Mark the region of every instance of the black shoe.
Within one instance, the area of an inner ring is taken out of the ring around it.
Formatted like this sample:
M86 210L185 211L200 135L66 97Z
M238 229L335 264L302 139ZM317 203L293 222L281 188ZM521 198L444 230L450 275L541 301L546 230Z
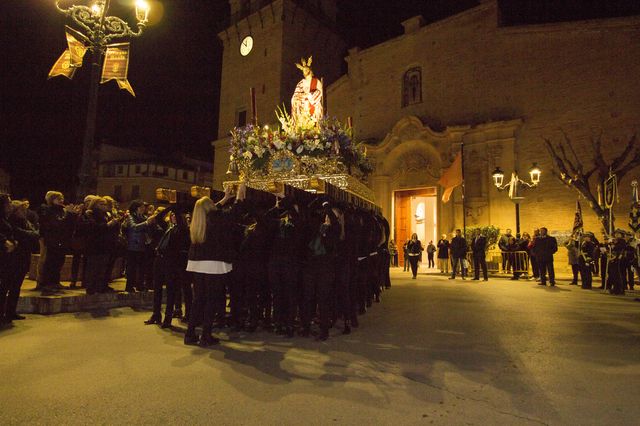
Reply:
M207 333L203 333L201 336L198 344L202 347L206 347L214 345L219 343L220 341L219 339Z
M144 321L145 326L146 325L161 324L162 322L161 318L154 316L153 316L148 320Z
M570 285L577 285L577 282L572 282L570 283L568 284Z
M450 277L447 279L452 280L456 279L454 278L456 277Z
M484 282L488 281L488 278L484 278L483 281L486 281Z
M135 291L142 292L146 292L148 291L146 287L139 287L135 289L137 290Z
M551 287L555 286L555 282L551 282L550 285Z
M9 317L8 316L9 320L25 320L26 318L27 317L17 314L15 314Z
M546 283L540 282L537 284L540 286L546 286Z
M471 280L479 280L479 278L474 278Z
M161 325L160 327L163 329L168 329L172 327L171 325L171 321L168 322L164 321Z
M195 334L186 334L184 338L184 344L187 345L198 345L199 340L197 335Z

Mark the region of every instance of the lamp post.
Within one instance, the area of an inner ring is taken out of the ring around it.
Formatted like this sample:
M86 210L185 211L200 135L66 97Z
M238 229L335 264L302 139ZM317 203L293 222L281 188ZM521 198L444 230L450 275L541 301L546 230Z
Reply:
M91 73L85 130L83 138L81 163L78 174L78 185L76 191L76 197L81 198L87 195L91 186L92 160L97 112L98 90L103 59L108 43L115 39L139 37L145 28L148 21L149 5L143 0L136 0L135 5L135 13L137 21L137 30L133 31L129 25L121 18L107 15L112 0L94 0L90 6L82 5L72 5L64 7L60 4L67 2L63 0L56 0L55 5L58 11L74 22L80 31L90 43L86 46L91 53Z
M541 171L535 162L534 162L529 172L531 181L530 183L523 180L519 177L515 170L511 175L511 180L503 185L504 177L504 172L497 166L492 175L494 183L499 192L509 188L509 198L515 203L516 221L516 235L520 236L520 218L519 203L524 197L520 195L521 189L524 189L536 187L540 181Z

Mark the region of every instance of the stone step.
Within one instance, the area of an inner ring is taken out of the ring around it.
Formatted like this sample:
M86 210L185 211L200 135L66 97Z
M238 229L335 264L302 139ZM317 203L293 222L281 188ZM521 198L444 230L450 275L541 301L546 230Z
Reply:
M101 309L108 309L122 307L130 307L138 309L151 309L153 305L153 291L134 293L124 292L125 280L121 279L113 282L109 285L117 291L113 293L87 295L84 289L65 289L59 294L45 297L35 290L36 283L28 279L24 282L17 308L18 313L25 314L42 314L47 315L60 313L79 312ZM64 286L68 287L68 283L62 282Z

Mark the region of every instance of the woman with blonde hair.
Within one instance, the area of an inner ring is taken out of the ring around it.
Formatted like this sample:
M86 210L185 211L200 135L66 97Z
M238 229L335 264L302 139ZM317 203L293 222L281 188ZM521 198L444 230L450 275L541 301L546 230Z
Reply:
M224 198L215 204L209 197L202 197L195 203L190 225L190 235L191 243L188 256L187 271L193 272L193 301L189 319L188 329L183 343L190 345L198 344L203 347L218 343L219 339L211 336L214 314L224 315L224 312L214 312L220 310L220 306L226 306L218 302L226 300L225 284L230 273L233 269L233 264L242 235L239 227L234 220L235 209L223 210L223 206L232 198L230 189L226 190ZM242 185L238 190L237 202L244 198L245 189ZM202 333L198 341L195 329L196 325L202 323Z

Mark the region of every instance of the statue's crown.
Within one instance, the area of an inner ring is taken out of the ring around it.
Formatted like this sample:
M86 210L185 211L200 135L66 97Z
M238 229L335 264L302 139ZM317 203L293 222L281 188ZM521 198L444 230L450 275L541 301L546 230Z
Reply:
M301 58L301 62L295 64L298 69L302 70L306 69L310 69L312 61L312 56L311 56L307 59L309 60L305 60L304 58Z

